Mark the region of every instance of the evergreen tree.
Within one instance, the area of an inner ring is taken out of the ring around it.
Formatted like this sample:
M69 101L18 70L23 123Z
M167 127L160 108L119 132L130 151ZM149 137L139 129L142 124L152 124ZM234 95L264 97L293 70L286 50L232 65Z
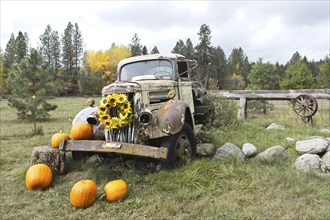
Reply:
M59 75L59 71L61 67L61 45L59 35L57 31L53 31L51 34L51 48L53 61L53 65L55 78Z
M317 78L317 84L318 88L326 88L330 89L330 55L326 57L324 62L321 64L320 69L320 73Z
M2 92L5 93L7 93L7 87L5 82L9 75L10 70L15 63L15 37L13 33L12 33L8 42L5 49L3 56L3 72L2 79L3 77L2 85L3 83L3 88Z
M147 55L148 54L148 50L146 46L143 46L142 51L142 55Z
M13 33L12 33L8 42L6 46L6 48L4 54L4 66L5 70L9 70L11 67L15 62L15 37Z
M186 51L186 48L184 43L180 38L179 42L178 40L175 46L172 50L172 54L173 53L184 55Z
M64 35L62 37L62 62L63 70L62 75L60 79L60 84L62 87L61 93L67 95L67 94L71 94L74 92L72 82L74 71L74 59L73 32L73 26L70 21L64 31Z
M277 78L277 80L276 80L278 83L276 87L274 88L278 90L280 89L280 87L279 83L281 79L285 76L285 66L283 64L279 64L277 61L275 64L276 69L276 73L275 74Z
M41 56L36 49L31 49L30 55L26 58L23 58L20 63L11 70L7 83L12 95L8 101L9 106L17 109L19 119L29 119L33 120L34 124L34 130L36 133L36 121L40 119L45 119L50 116L48 112L56 109L57 105L49 104L46 97L52 94L52 76L45 71L44 61Z
M38 49L39 49L39 52L42 56L44 61L47 65L49 69L48 70L50 74L54 75L54 69L52 45L52 30L50 25L47 25L47 26L43 34L39 36L39 41L40 39L41 44Z
M223 50L219 45L218 47L214 48L212 48L212 58L213 56L212 62L211 77L213 78L217 81L218 87L218 88L222 89L226 88L226 86L228 81L227 70L226 72L227 67L227 63L226 56Z
M21 62L20 61L26 57L28 52L28 42L26 38L27 36L27 34L25 34L25 37L21 31L19 31L18 35L15 40L15 61L17 64Z
M212 49L211 44L211 40L212 36L211 35L211 31L208 25L204 24L200 27L198 34L200 42L199 43L196 47L196 51L198 64L198 80L207 90L208 86L208 80L210 72L210 66L212 59L212 52L211 54Z
M73 34L73 65L72 84L72 90L74 94L77 94L78 90L78 81L80 73L80 69L83 53L83 49L84 45L82 36L81 32L77 23L76 22L74 27Z
M131 44L129 44L129 48L132 54L132 56L137 56L142 55L142 45L140 44L140 40L137 34L138 33L135 33L131 41Z
M303 58L302 57L298 51L296 51L292 56L288 64L287 65L294 63L298 61L302 61Z
M195 59L195 49L189 37L186 41L184 49L184 51L183 55L188 59Z
M247 77L250 71L251 67L248 58L244 53L243 49L240 46L238 49L236 48L233 49L228 59L228 75L230 75L234 85L234 89L244 89L247 81Z
M5 82L4 71L4 64L3 66L4 59L4 55L1 48L0 49L0 94L4 94L5 88L5 84L4 80Z
M158 54L159 52L158 48L156 47L158 46L154 46L154 47L150 53L151 54Z
M276 74L276 66L270 63L271 62L263 63L261 58L255 64L253 64L250 74L248 76L249 84L248 88L251 89L257 90L262 89L268 89L268 90L272 89L276 89L276 86L277 88L279 82L277 81L279 80Z
M314 84L314 79L311 72L308 67L306 63L305 63L301 60L297 60L292 63L289 64L285 72L285 76L284 77L280 82L281 89L306 89L313 88Z

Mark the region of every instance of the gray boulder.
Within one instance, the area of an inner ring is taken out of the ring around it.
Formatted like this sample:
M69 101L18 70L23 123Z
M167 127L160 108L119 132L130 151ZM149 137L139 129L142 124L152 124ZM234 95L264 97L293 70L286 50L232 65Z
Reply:
M330 129L320 129L320 132L325 133L326 133L330 134Z
M207 156L214 155L215 149L214 145L210 143L200 143L202 144L197 144L197 154L201 156Z
M285 129L283 125L275 124L277 123L273 123L271 124L265 129L269 130L273 129L276 130L284 130Z
M301 154L309 153L312 154L317 154L326 152L330 143L329 141L324 138L320 137L316 137L314 138L296 142L296 151Z
M294 138L290 137L287 137L285 138L288 143L294 143L296 140Z
M312 172L317 173L321 172L321 158L316 154L311 154L307 153L297 158L294 164L294 168L305 172Z
M328 173L326 172L330 173L330 151L328 151L322 156L321 161L321 168L322 172Z
M286 150L286 149L279 145L278 145L271 147L260 153L256 156L256 159L261 161L268 162L273 162L278 158L284 158L284 159L288 158L288 154Z
M246 144L243 144L242 148L242 152L243 152L245 156L250 157L254 157L257 153L257 149L253 144L249 143L244 143Z
M245 157L242 151L242 150L235 145L231 143L225 143L224 145L217 149L215 154L213 158L217 160L226 160L234 158L236 158L240 161L242 161L246 158Z

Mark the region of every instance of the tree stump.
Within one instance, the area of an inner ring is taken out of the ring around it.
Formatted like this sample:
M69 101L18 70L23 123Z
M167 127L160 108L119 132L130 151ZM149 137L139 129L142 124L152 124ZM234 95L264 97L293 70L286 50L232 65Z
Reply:
M60 151L56 148L55 148L48 146L38 146L40 147L35 147L32 152L32 156L30 164L30 166L41 163L49 166L53 172L63 173L64 172L65 158L65 152Z

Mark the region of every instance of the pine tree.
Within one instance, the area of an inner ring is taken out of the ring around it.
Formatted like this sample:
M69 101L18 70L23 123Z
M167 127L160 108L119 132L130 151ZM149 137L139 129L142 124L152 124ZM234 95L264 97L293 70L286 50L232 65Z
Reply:
M50 25L47 25L47 26L43 34L39 36L39 39L41 44L38 49L39 49L39 52L42 56L44 61L47 65L49 69L48 68L49 74L55 75L54 74L54 65L53 60L52 41L52 30Z
M5 88L5 84L4 80L5 82L4 71L4 64L3 66L4 59L4 55L1 48L0 49L0 94L4 94Z
M218 47L214 48L212 48L212 58L213 56L212 62L211 77L217 80L218 87L221 89L227 88L226 87L227 85L229 80L227 74L227 63L226 56L223 50L219 45Z
M6 46L6 48L4 54L4 67L7 72L15 62L15 37L13 33L12 33L8 42Z
M146 46L143 46L142 51L142 55L147 55L148 54L148 50Z
M137 56L142 55L142 45L140 44L140 40L137 34L138 33L135 33L131 41L131 44L129 44L129 48L132 54L132 56Z
M311 72L308 67L306 63L305 63L301 60L297 60L290 64L289 64L285 72L285 76L284 77L280 82L281 89L306 89L313 88L314 84L314 79Z
M74 63L74 57L73 50L74 52L73 45L73 26L70 21L64 31L64 35L62 37L62 61L63 71L60 80L62 88L62 94L66 95L69 94L73 94L74 90L73 89L72 81L74 70L73 71Z
M55 105L47 103L47 96L52 95L52 76L46 73L43 59L36 49L31 49L30 56L29 54L27 58L23 58L20 63L11 70L7 83L12 95L8 101L9 106L17 109L19 119L29 119L33 120L34 124L34 130L36 133L36 124L37 120L49 118L48 112L56 109L58 107Z
M185 50L183 55L188 59L195 59L195 49L192 43L190 38L189 37L186 41L185 46Z
M251 69L251 66L249 62L248 58L241 47L237 48L239 49L235 48L233 49L228 59L228 75L230 75L233 81L234 87L234 89L244 89L246 84L247 84L247 77Z
M278 83L278 78L276 74L276 66L270 63L271 62L263 63L261 58L252 67L250 74L248 75L249 85L248 89L268 89L268 90L276 88L279 82Z
M330 55L328 56L327 56L322 64L321 63L320 69L320 73L317 77L317 82L318 88L326 88L330 89Z
M55 79L59 75L59 71L61 67L61 45L59 35L57 31L53 31L51 35L51 41L52 39L51 45L51 49L52 53L53 63Z
M74 27L73 34L73 69L72 86L72 90L74 94L77 94L78 90L78 80L80 77L80 69L83 53L83 49L84 45L82 36L81 32L77 23L76 22Z
M27 56L28 48L28 42L26 38L28 38L26 33L24 37L23 33L20 31L19 31L18 35L15 40L15 62L18 64L23 59Z
M184 55L186 51L186 48L184 43L181 39L177 41L175 46L172 50L172 54L173 53Z
M158 54L159 52L158 48L156 47L158 46L154 46L154 47L150 53L151 54Z
M6 79L8 78L10 70L14 66L15 62L15 37L13 33L12 33L8 42L5 49L3 56L3 73L2 77L3 81L2 80L3 88L2 92L4 93L8 93L7 87L6 84Z
M212 49L211 44L211 40L212 36L211 35L211 31L208 25L204 24L200 27L198 34L200 42L199 43L196 47L196 51L198 64L198 79L200 83L202 83L206 90L208 87L208 80L210 72L210 67L212 59L212 55L211 51Z

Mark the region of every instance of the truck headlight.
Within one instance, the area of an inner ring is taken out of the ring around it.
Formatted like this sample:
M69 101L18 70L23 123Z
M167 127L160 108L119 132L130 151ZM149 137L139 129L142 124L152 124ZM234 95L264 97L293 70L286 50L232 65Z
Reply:
M145 125L149 125L152 121L152 114L150 112L146 111L142 112L138 115L138 120L140 124Z

